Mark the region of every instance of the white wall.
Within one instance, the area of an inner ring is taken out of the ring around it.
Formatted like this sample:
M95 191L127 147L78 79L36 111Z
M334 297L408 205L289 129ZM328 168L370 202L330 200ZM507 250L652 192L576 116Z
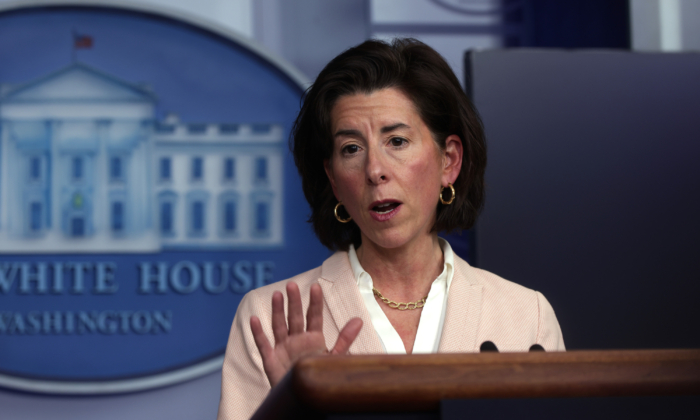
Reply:
M638 51L700 51L700 1L694 0L630 0L630 18L632 33L632 49Z
M247 37L253 38L253 4L254 0L130 0L137 3L150 4L175 10L221 24Z

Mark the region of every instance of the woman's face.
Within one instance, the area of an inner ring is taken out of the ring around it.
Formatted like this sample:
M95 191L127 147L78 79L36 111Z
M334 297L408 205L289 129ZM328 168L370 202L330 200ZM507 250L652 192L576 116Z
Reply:
M455 181L461 167L462 145L458 136L452 135L447 138L445 151L441 151L435 142L430 131L419 115L412 101L398 89L388 88L368 94L356 94L339 98L331 111L333 140L334 144L331 159L323 163L335 195L362 231L363 241L369 240L383 248L398 248L430 235L430 231L435 221L438 198L441 188Z

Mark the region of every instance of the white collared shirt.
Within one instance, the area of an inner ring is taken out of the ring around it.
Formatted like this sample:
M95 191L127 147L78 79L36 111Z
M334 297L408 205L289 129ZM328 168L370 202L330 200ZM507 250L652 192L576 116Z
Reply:
M453 278L454 268L454 255L450 245L446 240L439 238L444 258L444 264L443 271L433 282L421 315L413 349L413 354L424 353L437 353L444 322L449 288ZM360 292L369 313L374 328L379 336L385 351L389 354L407 354L403 342L374 297L373 288L373 282L371 276L362 268L353 245L350 245L348 253L350 264Z

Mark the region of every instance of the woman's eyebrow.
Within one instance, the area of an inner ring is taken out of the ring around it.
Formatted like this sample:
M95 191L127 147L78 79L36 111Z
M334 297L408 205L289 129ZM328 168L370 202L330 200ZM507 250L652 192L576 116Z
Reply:
M334 138L337 137L345 136L352 137L360 137L361 135L359 131L351 129L346 129L348 130L339 130L334 134Z
M392 125L383 127L380 130L382 134L388 133L394 131L398 129L411 129L409 128L411 127L404 123L397 123Z
M410 129L410 126L404 123L398 123L383 127L379 130L383 134L388 133L394 131L398 129ZM334 138L343 136L352 137L360 137L361 133L357 130L351 129L347 129L343 130L339 130L334 134Z

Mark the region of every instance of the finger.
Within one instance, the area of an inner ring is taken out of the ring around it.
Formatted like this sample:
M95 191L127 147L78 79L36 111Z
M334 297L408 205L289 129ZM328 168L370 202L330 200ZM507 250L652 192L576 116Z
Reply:
M272 298L272 328L276 346L287 338L288 332L284 311L284 299L281 292L274 292Z
M250 324L256 346L260 353L262 360L265 373L272 386L279 382L280 376L284 374L284 369L280 373L279 363L275 361L274 351L262 328L261 322L258 317L252 316L250 320Z
M360 318L354 318L349 321L341 331L339 335L338 339L334 347L330 353L335 355L336 354L343 354L347 353L350 347L356 338L360 331L362 327L363 323Z
M261 322L257 316L252 316L250 319L250 325L254 340L257 347L263 359L264 365L268 355L273 350L264 332L262 327Z
M289 334L299 334L304 332L304 317L300 291L295 282L288 282L286 288L288 299L288 303L289 307L288 312Z
M323 328L323 294L321 288L318 284L311 285L310 296L310 302L307 314L307 331L313 331L322 332Z

